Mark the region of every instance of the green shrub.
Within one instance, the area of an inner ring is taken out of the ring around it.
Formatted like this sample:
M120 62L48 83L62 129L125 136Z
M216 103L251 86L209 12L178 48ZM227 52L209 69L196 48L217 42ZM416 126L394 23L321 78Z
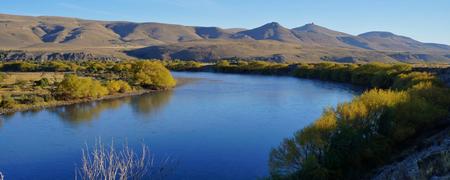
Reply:
M43 78L39 80L34 82L34 86L38 86L42 88L49 86L50 83L48 79L47 78Z
M70 74L72 75L66 75L63 80L63 81L59 83L56 90L56 94L59 99L72 99L93 98L98 98L104 96L108 94L108 91L106 87L102 86L100 82L91 78L85 77L80 77Z
M438 81L436 77L429 73L423 72L412 72L410 73L403 73L397 76L394 81L392 88L399 89L407 89L412 87L422 82L427 82L438 83Z
M1 73L0 71L0 83L3 83L6 78L6 74L5 73Z
M17 107L17 102L9 95L3 95L1 99L0 106L2 108L8 109L12 109L16 107Z
M119 80L118 81L114 80L107 82L106 86L110 94L118 93L123 93L130 92L132 89L130 85L127 82Z
M45 102L44 98L40 97L39 95L32 94L28 95L25 95L19 96L17 100L15 101L21 104L30 105L34 105Z
M278 178L321 179L358 179L372 169L387 162L392 155L400 149L405 141L435 126L437 121L447 118L450 101L449 89L433 86L432 82L428 81L417 84L405 91L399 91L375 89L366 92L349 102L338 105L336 109L327 110L317 121L295 134L293 138L286 139L279 147L273 150L270 156L270 165L272 176Z
M55 72L62 72L75 71L79 68L76 67L78 66L73 63L66 62L60 61L53 61L46 63L42 64L40 68L44 71Z
M2 71L17 72L30 72L38 70L38 65L33 63L25 62L13 62L9 63L4 63L2 67Z
M152 61L140 61L133 64L132 71L133 71L132 78L136 84L146 88L157 89L162 89L174 87L176 85L176 81L175 80L170 73L170 71L163 66L160 62Z
M200 70L203 66L203 64L199 62L193 61L182 61L176 60L178 61L164 61L164 66L171 70L178 71L196 71Z

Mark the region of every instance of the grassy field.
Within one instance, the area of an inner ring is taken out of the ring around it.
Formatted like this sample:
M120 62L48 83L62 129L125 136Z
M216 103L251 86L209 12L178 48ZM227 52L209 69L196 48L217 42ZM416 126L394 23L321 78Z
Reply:
M61 81L64 77L64 73L56 72L9 72L5 74L3 81L0 84L0 95L6 94L13 95L39 94L49 94L48 89L38 88L33 88L33 83L44 78L48 79L50 83Z
M7 72L9 73L5 73L5 78L1 84L4 85L8 85L17 83L23 81L35 81L39 80L43 78L47 78L50 82L59 81L63 79L64 75L64 73L60 72Z

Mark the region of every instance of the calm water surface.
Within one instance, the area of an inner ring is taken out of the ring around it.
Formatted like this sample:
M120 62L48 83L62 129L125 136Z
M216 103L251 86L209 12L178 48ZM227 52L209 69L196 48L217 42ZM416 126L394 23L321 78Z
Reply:
M75 166L80 163L81 151L85 144L93 144L96 138L101 137L104 142L109 142L112 138L116 143L127 141L130 146L137 147L142 143L147 144L156 157L170 157L177 161L174 172L170 174L169 179L254 179L268 175L268 160L270 149L280 144L283 138L290 136L296 131L309 124L320 115L324 107L334 106L341 102L350 100L357 92L349 86L318 81L297 79L288 77L276 77L203 73L173 73L178 78L188 78L193 80L171 91L133 97L89 103L18 113L0 118L0 169L8 179L73 179Z

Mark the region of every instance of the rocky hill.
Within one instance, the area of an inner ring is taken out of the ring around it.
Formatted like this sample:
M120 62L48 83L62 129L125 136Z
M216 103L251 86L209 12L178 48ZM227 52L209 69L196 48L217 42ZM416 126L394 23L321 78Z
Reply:
M102 59L106 55L110 55L116 58L148 58L194 60L208 61L226 58L237 59L254 59L280 61L311 62L329 61L348 62L368 62L373 61L418 63L423 62L450 63L450 46L442 44L424 43L388 32L368 32L357 36L332 30L312 23L299 27L291 29L284 27L278 23L272 22L253 29L224 29L217 27L198 27L158 23L142 23L110 21L96 21L73 18L41 16L37 17L0 14L0 49L3 53L8 52L8 58L3 60L14 60L24 57L19 53L28 53L30 59L42 59L37 52L46 53L74 53L89 51L90 57L98 57ZM63 58L68 56L57 56Z

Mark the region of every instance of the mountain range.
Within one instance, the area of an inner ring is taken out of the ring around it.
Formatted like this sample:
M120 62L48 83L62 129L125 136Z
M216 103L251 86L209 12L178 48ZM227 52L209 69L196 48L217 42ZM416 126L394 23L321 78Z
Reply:
M73 18L40 16L36 17L0 14L0 60L16 60L21 59L44 60L60 59L75 60L140 58L157 59L172 59L210 61L221 59L251 59L275 61L306 62L318 62L327 61L364 63L373 61L419 63L425 62L440 63L450 63L450 45L420 42L411 38L387 32L374 31L356 35L335 31L312 23L291 29L284 27L278 23L272 22L253 29L244 29L240 28L226 29L215 27L202 27L157 23L139 23L119 21L106 21L86 20Z

